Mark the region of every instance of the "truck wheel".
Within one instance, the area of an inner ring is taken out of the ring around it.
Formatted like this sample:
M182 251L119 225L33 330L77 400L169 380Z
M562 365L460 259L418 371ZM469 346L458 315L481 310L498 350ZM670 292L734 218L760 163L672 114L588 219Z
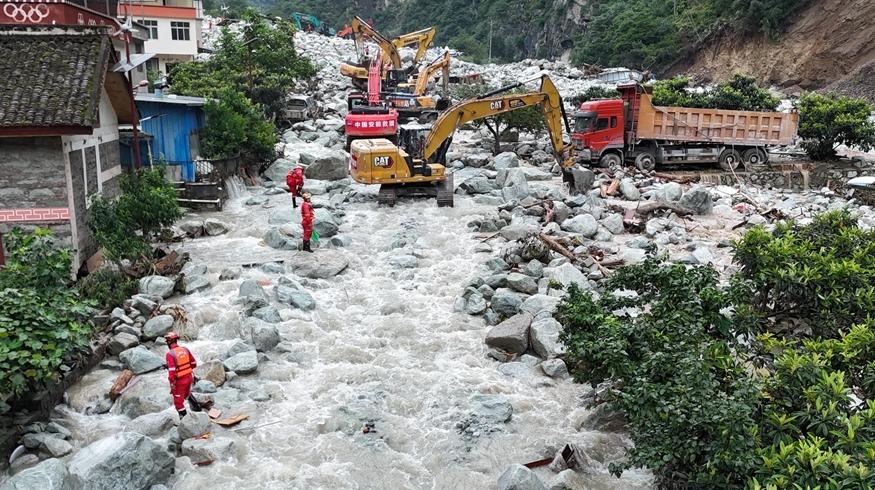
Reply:
M608 153L601 156L599 160L599 166L603 168L608 168L614 166L621 166L622 162L619 155L615 153Z
M738 151L733 149L725 149L718 158L718 162L720 166L723 170L730 171L736 169L741 161L741 157Z
M647 152L638 155L635 159L635 164L638 169L642 171L650 171L654 169L656 165L655 158L651 153Z
M762 165L766 163L767 159L766 153L763 149L759 148L750 148L752 149L745 150L742 154L742 162L746 165Z

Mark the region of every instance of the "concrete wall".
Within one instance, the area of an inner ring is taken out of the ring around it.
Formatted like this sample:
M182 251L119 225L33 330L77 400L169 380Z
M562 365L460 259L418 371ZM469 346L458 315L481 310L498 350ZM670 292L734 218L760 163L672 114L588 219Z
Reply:
M51 228L63 246L74 247L72 237L73 233L68 216L68 191L66 180L64 156L60 137L24 137L20 138L0 138L0 234L16 227L31 231L38 226Z

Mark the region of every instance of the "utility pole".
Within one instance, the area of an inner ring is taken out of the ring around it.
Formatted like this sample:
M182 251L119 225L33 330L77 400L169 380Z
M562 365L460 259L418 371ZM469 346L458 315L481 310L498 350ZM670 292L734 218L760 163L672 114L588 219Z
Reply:
M493 24L493 20L490 20L489 25L488 49L488 64L491 64L492 52L492 46Z

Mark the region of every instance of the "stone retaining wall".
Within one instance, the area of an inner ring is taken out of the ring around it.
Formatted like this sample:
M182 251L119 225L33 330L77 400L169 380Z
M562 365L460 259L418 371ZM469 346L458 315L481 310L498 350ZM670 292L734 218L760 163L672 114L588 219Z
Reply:
M817 167L809 165L783 165L780 169L755 172L738 172L734 174L730 172L700 174L700 180L705 183L728 185L736 185L739 180L752 185L782 189L800 190L815 189L826 187L839 191L843 190L847 181L852 178L860 176L875 176L875 168L871 167L860 168L848 166L841 166L825 165Z

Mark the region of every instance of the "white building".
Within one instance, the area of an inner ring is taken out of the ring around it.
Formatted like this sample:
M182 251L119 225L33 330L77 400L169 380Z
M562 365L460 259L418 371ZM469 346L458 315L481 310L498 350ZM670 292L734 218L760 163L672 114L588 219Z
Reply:
M202 40L201 25L203 14L200 0L140 0L134 4L120 3L118 7L119 16L124 17L130 13L134 21L148 30L148 39L145 43L145 52L156 54L147 63L147 69L167 75L175 63L192 60L198 52Z

